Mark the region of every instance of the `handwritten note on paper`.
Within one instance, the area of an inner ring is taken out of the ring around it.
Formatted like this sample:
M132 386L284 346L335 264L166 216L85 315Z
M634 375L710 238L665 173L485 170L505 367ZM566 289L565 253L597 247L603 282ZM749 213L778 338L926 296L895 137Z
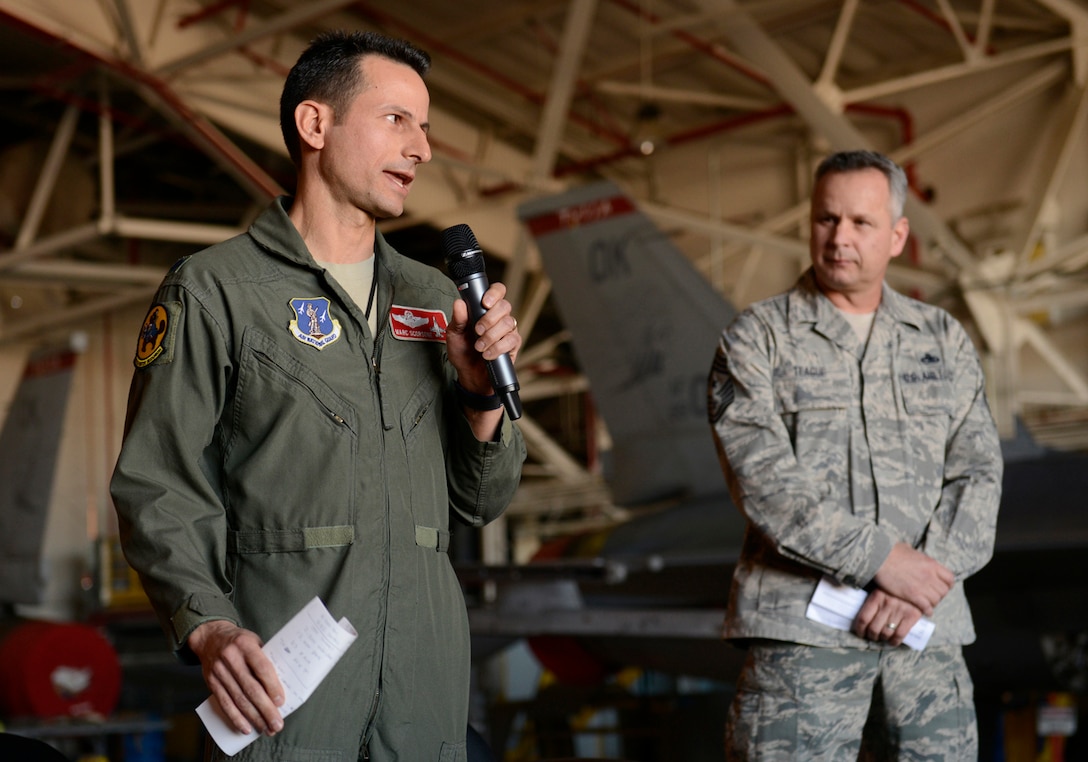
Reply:
M806 617L840 630L849 631L868 594L863 590L840 584L825 576L820 581L806 611ZM935 624L927 618L921 618L911 629L903 642L910 647L919 651L925 648L935 628Z
M265 643L262 649L274 665L285 692L285 702L280 711L285 718L306 701L357 637L357 633L345 617L336 622L319 598L315 597L280 630ZM216 704L208 698L196 710L212 738L224 753L233 755L257 739L259 735L256 731L246 734L238 733L219 713Z

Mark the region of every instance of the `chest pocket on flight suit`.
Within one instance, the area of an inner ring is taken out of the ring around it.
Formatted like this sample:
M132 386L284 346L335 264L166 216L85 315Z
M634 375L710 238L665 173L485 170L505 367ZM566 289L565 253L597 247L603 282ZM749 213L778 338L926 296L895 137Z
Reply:
M355 471L358 447L354 409L323 382L317 374L278 345L275 339L252 327L245 330L239 359L238 382L230 424L230 434L224 452L224 471L234 484L230 493L242 497L232 501L233 523L241 531L353 524Z

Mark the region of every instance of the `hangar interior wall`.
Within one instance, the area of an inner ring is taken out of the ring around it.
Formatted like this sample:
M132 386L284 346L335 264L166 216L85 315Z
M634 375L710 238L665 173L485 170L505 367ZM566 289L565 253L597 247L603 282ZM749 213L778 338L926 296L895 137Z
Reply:
M101 542L117 536L117 523L108 491L108 482L120 446L127 389L132 370L132 351L144 308L139 308L104 316L79 326L88 338L87 349L77 358L64 415L63 431L55 466L54 481L42 550L41 571L46 584L44 599L39 606L20 605L17 612L24 616L52 620L81 619L92 602L87 596L98 596L96 568ZM30 341L0 346L0 408L5 422L27 358L36 343Z

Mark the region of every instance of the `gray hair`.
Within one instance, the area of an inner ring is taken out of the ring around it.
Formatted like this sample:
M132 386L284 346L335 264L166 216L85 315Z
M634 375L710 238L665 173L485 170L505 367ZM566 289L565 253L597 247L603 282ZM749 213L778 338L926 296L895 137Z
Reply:
M860 150L838 152L827 156L816 169L815 178L817 182L826 174L842 173L867 169L876 169L886 177L889 185L891 214L893 222L903 216L908 184L906 174L900 166L886 156L872 151Z

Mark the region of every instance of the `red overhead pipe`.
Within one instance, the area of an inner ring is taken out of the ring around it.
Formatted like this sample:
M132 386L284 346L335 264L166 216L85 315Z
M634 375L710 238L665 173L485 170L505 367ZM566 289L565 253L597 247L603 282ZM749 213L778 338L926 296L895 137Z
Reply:
M793 108L786 104L782 104L762 111L748 113L675 134L664 138L665 144L676 145L713 135L738 129L746 126L793 113ZM633 145L627 145L622 149L611 153L558 167L554 173L555 177L560 177L587 171L628 158L641 156L639 148Z
M877 104L863 103L853 103L846 106L846 111L888 118L898 122L901 130L900 140L903 145L908 145L913 142L914 134L913 117L907 110L900 107L894 107ZM917 184L916 169L914 162L908 162L904 167L910 187L921 197L921 191Z

